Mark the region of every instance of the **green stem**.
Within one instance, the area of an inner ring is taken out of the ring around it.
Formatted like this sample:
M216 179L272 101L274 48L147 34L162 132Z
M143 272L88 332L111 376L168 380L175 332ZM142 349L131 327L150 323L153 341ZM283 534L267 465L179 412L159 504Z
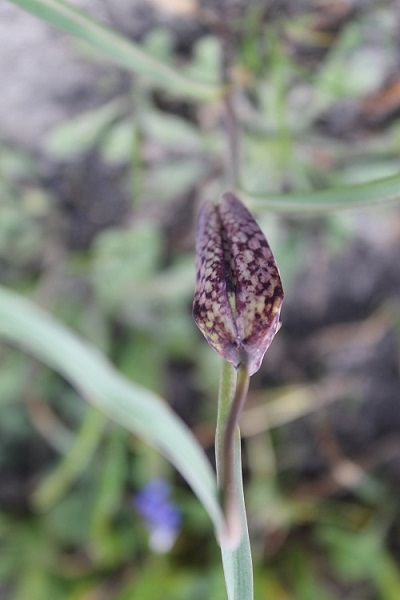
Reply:
M243 491L241 456L240 434L237 423L246 397L249 377L245 368L240 366L237 377L235 370L227 361L223 361L221 370L216 437L216 459L218 483L225 512L225 528L221 535L221 548L227 592L229 600L253 600L253 578L251 553Z
M236 452L235 447L237 434L240 443L240 436L238 428L239 417L246 399L249 382L249 376L246 368L241 365L239 368L237 378L233 369L225 360L222 367L218 409L217 429L215 444L216 454L218 486L220 491L225 520L225 530L222 535L222 542L233 547L237 546L240 542L242 535L241 517L239 507L239 500L237 494L238 465L236 463ZM241 478L241 469L239 474Z
M232 82L231 69L234 62L235 52L235 41L233 32L230 26L229 9L229 0L225 4L224 11L228 22L222 26L222 31L220 31L221 49L221 81L226 92L223 99L223 126L225 137L224 168L225 178L225 182L228 189L234 189L240 186L239 173L239 134L236 115L234 98L235 90Z
M234 547L239 544L242 535L241 520L239 506L239 500L237 496L237 467L235 463L235 452L236 434L238 434L240 444L240 435L238 427L239 418L246 400L249 383L249 377L248 372L245 366L240 365L237 376L236 389L227 413L223 428L220 464L221 469L218 475L218 484L221 492L223 508L226 521L226 531L224 536L226 539L226 543Z
M215 446L216 454L216 458L217 476L219 488L221 489L221 475L223 468L224 461L223 444L225 425L228 417L230 405L231 405L235 390L236 382L236 372L227 361L223 360L221 366L220 386L219 390L218 411Z

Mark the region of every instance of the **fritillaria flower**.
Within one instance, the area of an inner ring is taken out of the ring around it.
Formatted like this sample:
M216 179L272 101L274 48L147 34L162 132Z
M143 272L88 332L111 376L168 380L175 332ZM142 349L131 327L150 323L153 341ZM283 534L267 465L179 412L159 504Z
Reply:
M235 367L243 364L250 376L260 368L264 355L280 326L279 318L283 296L282 284L274 258L266 239L252 215L233 193L225 192L218 204L206 203L199 216L196 250L196 285L193 309L194 320L208 342L215 350Z

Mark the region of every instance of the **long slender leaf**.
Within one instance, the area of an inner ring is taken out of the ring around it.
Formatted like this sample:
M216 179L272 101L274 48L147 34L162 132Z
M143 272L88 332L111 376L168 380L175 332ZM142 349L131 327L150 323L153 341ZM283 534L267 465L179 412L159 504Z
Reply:
M99 444L105 427L106 421L105 415L92 407L88 407L87 411L75 440L69 451L58 464L56 468L42 481L36 489L33 498L36 507L42 510L47 510L61 499L71 485L85 469L93 457Z
M217 530L221 530L222 518L217 496L215 477L209 464L202 450L191 433L160 398L151 392L134 384L119 374L98 350L82 340L28 300L0 286L0 337L22 348L55 370L69 381L83 396L111 418L157 447L175 466L182 474L191 486L208 512Z
M254 209L268 209L282 213L298 213L303 212L322 213L339 209L356 208L371 206L380 206L400 202L400 174L387 177L367 183L318 191L283 194L254 194L243 191L239 191L240 196Z
M59 28L89 43L94 47L121 65L151 78L163 86L177 93L202 100L217 98L223 93L221 87L207 82L195 81L184 75L180 70L159 61L146 53L143 49L127 38L95 20L62 0L8 0L33 14Z

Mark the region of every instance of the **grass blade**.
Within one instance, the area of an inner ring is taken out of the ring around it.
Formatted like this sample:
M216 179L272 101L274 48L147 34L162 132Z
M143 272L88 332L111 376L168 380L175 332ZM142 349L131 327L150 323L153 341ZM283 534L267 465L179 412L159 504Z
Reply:
M361 208L369 206L380 206L400 202L400 174L366 183L324 190L308 192L300 192L285 194L255 194L239 191L240 197L247 202L251 208L260 210L269 209L281 213L293 213L308 212L316 214L340 209L353 208Z
M89 401L112 419L146 440L159 449L183 475L201 501L219 533L222 526L221 510L218 502L215 478L211 468L201 448L189 430L160 398L148 390L136 385L119 374L98 350L82 340L28 300L0 286L0 337L25 350L55 370L64 377Z
M74 442L70 449L56 467L37 487L33 495L33 501L35 506L42 511L46 511L59 501L64 496L68 489L79 476L86 468L92 459L98 447L106 425L106 418L102 412L100 412L92 407L88 407L82 423Z
M171 91L201 100L208 100L217 98L223 94L221 86L205 82L195 81L184 75L179 70L157 60L148 54L132 41L93 19L81 11L61 0L10 0L13 4L17 5L40 18L61 29L83 40L124 67L149 77Z

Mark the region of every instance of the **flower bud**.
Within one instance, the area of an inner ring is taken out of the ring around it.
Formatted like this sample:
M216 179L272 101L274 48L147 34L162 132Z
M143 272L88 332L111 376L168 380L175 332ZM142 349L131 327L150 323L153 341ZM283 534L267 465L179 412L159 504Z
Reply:
M263 234L252 215L233 193L225 192L218 204L206 203L199 216L196 249L196 284L193 311L194 320L210 345L236 368L241 364L245 365L250 376L259 369L264 355L280 326L279 320L283 294L280 276L273 255Z

